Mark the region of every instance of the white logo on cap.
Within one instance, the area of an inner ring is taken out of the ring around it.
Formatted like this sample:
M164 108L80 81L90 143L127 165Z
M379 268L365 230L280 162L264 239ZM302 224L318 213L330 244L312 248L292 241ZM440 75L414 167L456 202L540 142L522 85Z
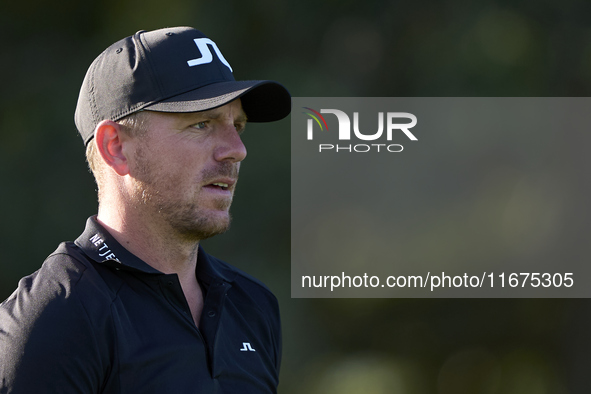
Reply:
M213 48L217 55L219 60L230 69L231 72L233 72L232 68L223 56L221 52L215 43L211 39L207 38L198 38L193 40L194 41L202 55L201 58L194 59L187 61L189 67L191 67L203 64L211 63L213 59L213 56L208 46L209 45Z

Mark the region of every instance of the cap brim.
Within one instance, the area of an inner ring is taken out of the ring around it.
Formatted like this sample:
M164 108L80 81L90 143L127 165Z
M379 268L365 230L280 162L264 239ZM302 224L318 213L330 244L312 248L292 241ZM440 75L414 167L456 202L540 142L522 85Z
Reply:
M165 112L194 112L212 109L226 104L241 97L242 106L249 122L269 122L279 120L289 115L291 108L291 97L285 86L273 81L226 81L208 85L167 99L144 107L144 109Z

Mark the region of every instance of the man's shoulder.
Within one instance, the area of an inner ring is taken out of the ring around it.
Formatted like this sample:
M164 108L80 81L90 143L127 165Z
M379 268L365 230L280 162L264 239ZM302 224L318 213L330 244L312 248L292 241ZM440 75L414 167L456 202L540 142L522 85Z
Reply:
M111 331L110 306L113 298L111 290L92 263L84 257L74 244L62 243L45 261L40 269L34 273L21 279L14 293L0 305L0 353L2 357L0 364L0 391L6 387L16 387L22 392L39 392L41 386L49 381L41 376L51 377L56 384L77 387L75 391L65 390L61 392L97 392L100 381L97 377L108 359L109 342L113 337ZM39 377L39 381L33 380L33 376Z
M65 242L60 244L56 250L47 257L39 270L21 279L16 290L0 305L0 309L8 310L13 318L19 315L23 320L31 322L50 311L57 317L83 312L89 316L108 310L116 292L116 284L108 282L98 267L87 258L74 243Z
M59 245L57 249L47 257L42 266L33 276L42 283L57 285L64 290L63 294L67 296L69 292L75 292L82 297L92 295L93 299L97 297L112 301L115 298L117 289L121 282L116 276L108 274L113 271L98 264L84 254L84 253L74 242L64 242Z

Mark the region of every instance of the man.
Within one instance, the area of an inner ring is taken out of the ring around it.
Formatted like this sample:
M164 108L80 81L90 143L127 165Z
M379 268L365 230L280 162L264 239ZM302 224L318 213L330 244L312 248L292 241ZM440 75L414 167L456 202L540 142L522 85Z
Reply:
M247 120L255 122L275 121L289 115L292 99L284 87L272 81L234 81L231 68L215 43L195 29L183 27L137 33L110 46L92 63L83 82L75 115L76 125L87 147L87 156L99 189L99 214L88 219L85 231L75 242L62 243L37 272L21 280L18 289L0 306L0 393L276 393L281 353L281 338L277 301L268 289L257 280L204 252L198 242L226 230L230 222L229 210L237 180L239 167L247 152L240 138Z

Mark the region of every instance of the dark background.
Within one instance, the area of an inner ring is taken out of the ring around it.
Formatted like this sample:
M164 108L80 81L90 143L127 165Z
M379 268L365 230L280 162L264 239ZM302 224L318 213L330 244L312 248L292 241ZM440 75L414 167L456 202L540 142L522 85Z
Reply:
M0 298L6 298L15 288L19 278L36 270L61 240L74 240L83 229L85 219L96 212L95 183L85 167L83 146L72 120L79 87L89 64L109 44L142 29L149 30L166 26L191 25L203 31L219 45L238 79L277 79L296 96L588 96L591 88L591 4L583 1L454 1L442 2L332 1L203 1L173 0L45 1L4 1L0 7L0 89L0 200L1 214ZM284 330L284 353L280 390L281 394L302 393L589 393L590 300L526 299L471 300L377 299L290 299L290 244L289 119L269 125L250 125L244 137L250 154L244 164L234 210L234 229L221 237L204 242L209 251L264 280L279 298L282 310ZM587 261L588 255L563 256Z

